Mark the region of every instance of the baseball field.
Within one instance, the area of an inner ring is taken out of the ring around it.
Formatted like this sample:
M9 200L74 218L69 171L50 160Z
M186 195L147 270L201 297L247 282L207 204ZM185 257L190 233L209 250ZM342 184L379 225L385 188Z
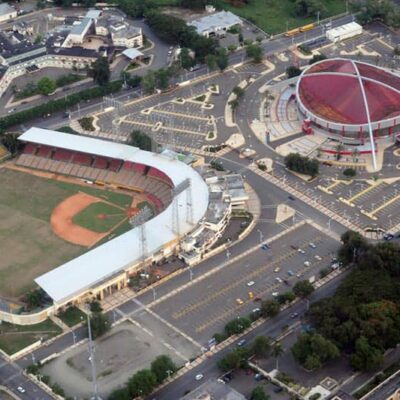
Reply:
M127 231L130 227L128 219L138 208L133 206L139 199L132 195L86 185L60 177L45 177L1 167L0 172L0 255L0 296L15 298L34 287L34 278L72 259L98 244Z

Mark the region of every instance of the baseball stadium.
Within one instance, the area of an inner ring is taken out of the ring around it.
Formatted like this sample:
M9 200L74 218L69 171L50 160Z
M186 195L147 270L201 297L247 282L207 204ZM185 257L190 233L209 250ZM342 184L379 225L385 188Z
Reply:
M315 130L323 132L334 139L339 139L344 143L360 145L369 144L373 158L375 158L377 140L390 137L399 133L400 127L400 77L385 69L362 62L348 59L335 58L318 62L305 69L298 80L296 90L296 99L300 113L304 116L303 129L304 133L311 133Z
M2 190L0 197L0 216L2 220L0 233L2 254L7 255L0 265L1 296L15 298L32 288L33 281L46 292L57 308L77 300L101 299L107 294L126 286L129 281L129 274L142 264L155 262L171 254L183 236L193 230L206 213L208 205L208 187L199 174L188 165L174 157L144 151L132 146L54 131L36 128L31 128L18 138L25 146L16 161L0 171ZM196 199L195 208L190 203L192 198Z

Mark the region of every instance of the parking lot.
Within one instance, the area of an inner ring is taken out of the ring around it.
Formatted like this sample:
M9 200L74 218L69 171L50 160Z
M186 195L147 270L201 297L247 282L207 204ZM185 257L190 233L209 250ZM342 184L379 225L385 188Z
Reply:
M245 261L241 261L232 264L180 291L167 301L151 306L151 310L200 343L205 345L214 333L221 331L227 322L240 315L247 315L259 307L259 301L272 297L289 290L296 281L306 279L318 274L319 270L330 265L331 260L338 246L337 242L313 226L306 224L296 228L275 241L268 243L269 249L259 248L246 257Z

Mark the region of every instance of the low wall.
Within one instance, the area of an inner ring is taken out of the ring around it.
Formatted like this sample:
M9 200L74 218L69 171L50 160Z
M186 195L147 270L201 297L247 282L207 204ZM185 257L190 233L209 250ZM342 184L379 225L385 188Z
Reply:
M31 325L39 323L45 321L48 317L54 313L56 307L52 306L36 313L28 314L15 314L0 310L0 321L2 321L18 325Z

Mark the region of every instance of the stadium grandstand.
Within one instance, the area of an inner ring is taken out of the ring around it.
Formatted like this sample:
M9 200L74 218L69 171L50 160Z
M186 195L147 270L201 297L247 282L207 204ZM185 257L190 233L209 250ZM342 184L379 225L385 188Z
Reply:
M318 62L305 69L297 82L296 98L300 112L305 118L303 124L303 132L310 133L316 130L344 143L365 146L370 149L375 170L377 168L376 155L377 141L399 135L400 126L400 77L386 69L358 61L347 59L336 58Z
M125 233L42 275L35 279L36 283L52 298L57 308L72 302L95 298L102 299L104 295L127 285L130 274L142 266L144 261L151 263L171 254L184 236L193 231L206 214L209 203L209 191L207 185L199 174L189 166L174 158L141 150L135 147L76 135L36 128L31 128L18 138L26 144L15 164L25 167L66 175L98 183L108 184L146 194L147 198L156 206L158 214L141 226L137 226ZM196 199L195 207L190 206L188 193L189 189L191 198ZM143 254L143 235L144 231L146 236L146 254Z

